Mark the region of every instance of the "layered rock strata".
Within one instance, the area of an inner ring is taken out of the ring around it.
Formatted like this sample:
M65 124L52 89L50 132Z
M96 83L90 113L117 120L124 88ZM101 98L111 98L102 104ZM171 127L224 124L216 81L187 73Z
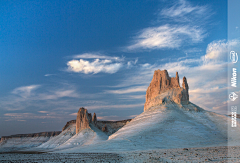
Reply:
M146 92L146 101L144 107L144 111L148 110L151 107L162 104L167 100L165 99L169 99L173 101L178 104L188 104L189 102L189 98L188 89L189 89L186 77L183 77L183 80L182 87L180 87L179 80L178 72L176 72L176 77L169 77L167 70L156 70L154 73L153 78Z

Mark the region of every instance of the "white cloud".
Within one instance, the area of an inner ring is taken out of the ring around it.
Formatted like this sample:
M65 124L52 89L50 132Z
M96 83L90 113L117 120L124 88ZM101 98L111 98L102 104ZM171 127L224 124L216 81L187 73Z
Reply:
M130 60L126 60L126 62L124 57L118 57L102 55L98 53L85 53L83 54L73 56L74 59L67 62L68 69L67 70L67 71L72 72L88 74L93 73L93 74L102 73L108 73L112 74L117 72L118 71L122 68L124 67L126 68L130 68L137 64L138 59L136 57L135 61Z
M145 29L137 36L134 44L129 46L128 47L129 50L139 49L151 49L172 48L176 48L180 47L183 43L187 41L189 42L196 43L202 41L205 36L204 31L200 28L196 26L182 25L174 25L176 26L171 25L171 26L167 24L168 25L164 25L157 27L150 27Z
M71 71L79 73L79 72L87 74L92 73L96 74L97 73L103 72L106 73L111 73L109 74L115 73L122 67L122 63L112 63L112 61L107 59L102 60L98 59L96 59L92 62L85 60L81 59L79 60L72 60L67 63L68 66L68 70Z
M228 56L229 56L228 52L228 48L229 46L231 47L235 47L240 44L240 41L238 40L233 40L226 42L226 40L217 40L219 41L214 41L209 44L208 45L206 52L205 58L208 60L220 60L227 61Z
M16 88L11 92L14 94L20 95L20 96L25 98L29 97L32 93L33 90L35 90L41 86L39 85L31 85L27 86L24 86Z

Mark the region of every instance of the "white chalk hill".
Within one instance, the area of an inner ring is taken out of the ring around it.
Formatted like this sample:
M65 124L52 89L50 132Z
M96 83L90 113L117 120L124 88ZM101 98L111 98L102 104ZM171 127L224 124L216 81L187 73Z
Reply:
M58 135L52 138L46 142L35 148L29 149L31 151L49 151L47 152L56 151L72 148L76 147L83 146L91 144L95 144L98 142L104 141L108 139L108 136L104 133L95 127L96 126L91 125L91 128L84 129L80 131L80 132L76 134L76 124L71 124L62 132Z

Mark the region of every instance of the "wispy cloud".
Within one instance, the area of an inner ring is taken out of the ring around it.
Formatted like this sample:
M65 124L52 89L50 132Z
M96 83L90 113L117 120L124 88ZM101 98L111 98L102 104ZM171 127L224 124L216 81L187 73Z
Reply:
M177 25L173 26L168 24L167 25L163 25L158 27L150 27L142 30L138 36L136 38L133 45L128 46L129 51L130 50L139 49L151 49L172 48L178 48L184 43L187 41L189 42L196 43L202 41L204 37L205 37L204 32L200 27L196 26L191 26L187 25L181 26Z
M44 114L49 112L47 111L37 111L40 113L44 113Z
M100 53L94 52L96 53L87 53L75 55L72 57L75 59L97 59L95 58L101 59L116 60L122 61L124 58L116 57L109 56L103 55Z
M5 116L3 117L7 118L7 121L25 121L29 119L49 119L62 118L54 113L50 113L46 115L39 115L32 113L7 113L3 115Z
M77 116L77 113L71 113L73 114L68 114L72 116Z
M139 92L146 92L147 87L145 86L141 86L139 87L132 87L125 89L112 90L108 90L104 91L107 93L116 94L125 94Z
M33 91L40 87L40 85L31 85L27 86L24 86L16 88L12 91L12 93L20 96L24 98L26 98L30 96Z
M168 8L165 8L161 10L160 15L165 17L166 18L170 18L178 22L189 22L193 23L197 21L201 21L202 19L206 19L210 17L211 15L209 6L194 6L190 4L191 3L185 0L179 0L179 1L174 3L174 5Z
M46 74L43 76L47 77L57 75L55 74Z
M160 20L164 19L165 24L161 23L163 21L159 21L161 25L158 25L142 29L137 34L132 42L133 43L126 48L130 51L145 49L149 50L156 49L167 49L165 48L173 49L178 48L186 44L191 44L198 43L203 41L207 34L203 24L204 24L207 19L211 16L210 10L208 6L193 6L185 0L180 0L172 6L168 8L163 8L158 15L158 19Z
M127 68L131 68L135 65L137 64L138 60L138 58L136 58L135 61L128 61L127 64Z
M59 89L61 90L57 90L46 93L39 93L38 96L34 97L38 100L45 100L58 99L64 97L71 97L75 98L79 97L79 95L76 91L72 89L73 90L67 90L61 89L63 90Z
M143 109L144 103L139 103L137 104L129 104L115 105L97 105L99 106L95 105L97 106L94 105L90 106L86 106L85 108L90 110L93 109L93 110L96 109L124 109L129 108L142 107Z
M15 110L24 110L27 108L36 108L41 109L39 108L46 109L43 107L48 107L54 105L55 105L56 108L63 100L64 99L73 99L78 98L80 97L79 92L78 93L74 87L75 86L67 85L60 85L54 88L44 85L35 85L31 85L27 86L24 86L16 88L8 95L3 98L0 99L1 105L1 109L4 110L14 111ZM39 113L43 113L47 111L39 111ZM69 103L69 109L71 105ZM59 101L57 102L54 104L55 101ZM62 101L59 100L61 99Z

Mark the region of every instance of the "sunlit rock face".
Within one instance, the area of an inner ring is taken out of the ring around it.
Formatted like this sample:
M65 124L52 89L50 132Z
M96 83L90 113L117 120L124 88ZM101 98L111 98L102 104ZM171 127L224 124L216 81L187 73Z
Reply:
M162 104L168 100L171 100L178 104L188 104L189 102L189 98L188 89L189 89L186 77L183 78L182 88L181 86L180 88L178 72L176 72L176 77L169 77L167 70L156 70L154 73L153 78L146 92L146 101L144 107L144 111L145 111L154 106L156 106Z
M82 106L82 108L80 108L77 114L76 125L76 133L77 133L82 130L85 129L90 128L90 124L92 121L92 116L90 112L89 114L86 108L85 110Z

